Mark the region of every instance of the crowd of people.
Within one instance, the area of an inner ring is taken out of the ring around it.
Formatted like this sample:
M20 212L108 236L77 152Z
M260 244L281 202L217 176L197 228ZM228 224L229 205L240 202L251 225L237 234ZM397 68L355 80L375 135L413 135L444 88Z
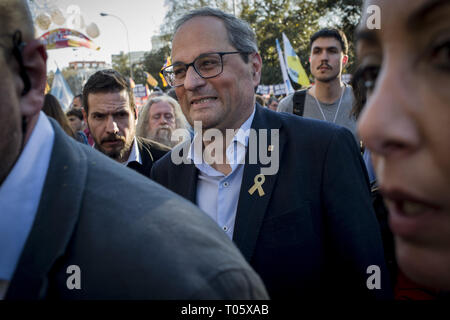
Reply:
M172 89L168 93L154 92L143 107L137 110L132 90L125 77L115 70L101 70L91 75L65 115L56 98L44 92L46 77L46 50L34 36L33 24L26 0L5 0L0 3L0 25L3 33L0 39L0 124L0 274L0 299L212 299L337 300L448 299L450 290L450 156L445 138L450 138L449 53L449 2L429 0L395 1L366 0L356 35L358 66L350 85L342 81L342 70L348 62L348 39L342 31L328 27L317 31L310 38L310 71L315 83L279 100L255 95L263 65L255 34L247 22L220 10L207 7L193 10L176 20L171 47L171 63L160 71ZM382 7L381 28L368 28L370 5ZM79 270L82 274L70 285L70 270Z

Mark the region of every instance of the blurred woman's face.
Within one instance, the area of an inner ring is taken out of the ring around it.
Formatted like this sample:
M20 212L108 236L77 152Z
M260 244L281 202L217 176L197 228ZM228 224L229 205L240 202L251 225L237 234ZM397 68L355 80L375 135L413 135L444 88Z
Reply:
M373 162L378 181L390 213L389 219L390 227L395 235L397 256L400 267L409 277L420 283L444 289L450 289L450 1L422 0L366 0L365 12L358 34L357 52L366 86L370 94L358 125L360 137L373 154ZM381 15L381 29L368 29L366 22L372 16L366 10L371 5L379 6Z

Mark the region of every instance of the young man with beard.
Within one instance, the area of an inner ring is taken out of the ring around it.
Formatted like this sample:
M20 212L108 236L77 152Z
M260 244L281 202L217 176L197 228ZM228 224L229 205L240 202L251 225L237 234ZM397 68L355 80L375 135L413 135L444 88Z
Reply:
M95 142L94 147L101 152L118 162L122 163L144 175L149 177L153 162L162 157L170 148L154 141L135 136L136 128L136 120L137 116L133 93L126 80L121 74L113 70L101 70L92 75L88 80L83 89L83 113L85 120Z
M173 132L177 129L185 129L185 139L189 138L187 130L186 120L177 101L174 99L166 95L162 95L149 99L145 105L140 109L136 130L136 136L151 139L167 146L172 147L180 142L176 139L172 139Z
M282 99L279 103L277 111L293 113L304 117L322 120L337 124L347 128L352 132L357 142L358 140L356 133L356 121L351 115L353 100L353 93L351 87L342 82L341 78L343 67L348 63L348 43L345 35L341 30L324 28L320 30L312 35L310 39L310 71L315 79L315 84L306 90L301 90Z

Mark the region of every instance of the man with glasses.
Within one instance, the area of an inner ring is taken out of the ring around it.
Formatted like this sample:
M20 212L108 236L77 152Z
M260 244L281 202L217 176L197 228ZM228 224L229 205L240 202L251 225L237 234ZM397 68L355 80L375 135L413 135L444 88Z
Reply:
M272 112L255 104L255 89L260 82L262 64L254 33L244 21L216 9L202 8L186 14L176 23L172 46L172 64L161 71L169 84L174 87L183 112L196 131L193 140L179 145L154 164L152 171L153 179L195 203L212 218L235 243L263 280L272 298L304 298L308 299L390 297L389 278L385 265L379 229L371 204L368 182L359 151L349 130L328 123ZM279 160L276 172L269 172L266 159L267 154L274 161ZM372 284L367 271L371 265L377 268L377 283ZM178 161L179 154L184 161Z
M0 146L0 299L206 299L264 299L268 297L259 278L220 229L193 205L139 174L121 165L89 147L69 138L54 120L47 118L42 111L46 78L46 53L44 45L34 37L32 19L25 0L1 0L0 5Z

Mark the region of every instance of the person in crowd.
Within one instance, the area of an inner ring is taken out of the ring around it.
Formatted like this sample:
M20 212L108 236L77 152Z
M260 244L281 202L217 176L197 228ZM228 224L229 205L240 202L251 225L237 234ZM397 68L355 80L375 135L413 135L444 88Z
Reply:
M261 281L232 243L215 224L194 206L155 183L67 136L55 120L47 117L41 110L44 103L44 90L46 82L46 52L44 44L34 37L33 21L26 0L1 0L0 5L0 28L2 32L0 39L0 132L9 139L0 139L0 299L18 300L109 299L264 299L268 297Z
M273 96L269 98L268 101L267 105L270 110L277 111L278 103L278 101L276 97Z
M125 78L118 72L111 69L98 71L91 76L83 87L83 113L85 121L94 140L94 148L120 163L126 165L144 175L148 177L153 163L164 155L170 148L155 141L135 136L136 128L137 110L135 105L133 93Z
M72 129L78 136L78 140L83 143L88 144L89 144L88 138L83 130L85 126L82 111L81 109L78 109L74 108L76 109L71 109L67 111L66 116Z
M180 129L179 133L185 132L181 140L187 139L190 137L187 132L186 120L177 101L166 95L150 98L139 112L138 121L136 129L136 136L151 139L169 147L172 147L181 142L177 137L173 137L173 133L176 129Z
M85 125L84 122L83 114L81 109L70 109L66 112L66 116L71 126L74 131L81 131L83 130Z
M270 111L255 104L255 90L260 82L262 65L254 33L246 22L219 10L206 7L189 12L177 21L172 42L171 65L164 68L163 73L168 84L174 87L184 115L196 132L193 140L180 144L153 165L151 178L196 204L221 227L226 235L233 240L249 263L263 279L271 298L338 299L391 299L392 295L384 257L379 227L371 203L370 190L361 155L349 130L326 122ZM370 280L371 268L376 268L377 285Z
M63 130L70 136L75 139L77 139L76 131L74 131L62 109L62 108L57 98L51 94L46 94L44 97L44 102L42 110L46 115L56 120Z
M76 125L74 124L75 127L78 127L81 123L76 120L79 114L80 111L81 115L82 115L83 106L82 103L82 94L79 94L74 97L69 110L75 110L76 113L77 114L69 118L70 122L75 121ZM83 116L82 116L81 121L83 124L84 129L73 129L79 131L83 130L82 131L86 137L89 145L93 146L94 144L94 140L90 132L88 127L85 125Z
M263 107L267 106L266 105L265 98L264 100L263 96L256 94L255 97L256 102L260 104Z
M82 101L82 94L77 94L73 99L70 108L72 109L76 109L81 110L83 108Z
M367 101L358 122L359 134L365 146L369 149L379 188L389 212L389 225L394 235L396 256L399 267L406 276L419 284L442 290L444 294L450 290L450 164L448 142L450 135L450 97L448 89L450 82L449 36L450 20L450 3L446 1L423 0L405 1L374 1L365 1L361 23L356 34L361 83L367 92ZM368 7L376 6L382 13L376 22Z
M342 81L342 70L348 62L348 44L346 36L341 30L326 28L318 31L311 36L310 41L310 71L314 78L314 85L307 89L301 90L289 95L280 101L278 107L277 111L284 112L293 113L300 116L322 120L334 123L347 128L353 133L356 142L359 146L359 139L356 133L356 120L351 116L351 112L353 104L353 95L352 88Z

